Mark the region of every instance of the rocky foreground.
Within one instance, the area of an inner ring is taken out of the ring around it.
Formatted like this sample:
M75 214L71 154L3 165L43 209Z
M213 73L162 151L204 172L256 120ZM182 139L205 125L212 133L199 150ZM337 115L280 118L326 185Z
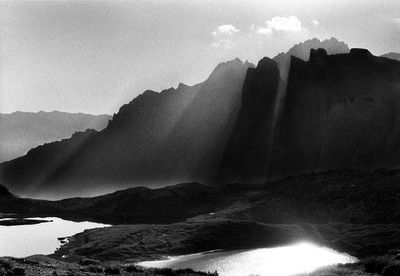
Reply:
M171 269L146 269L130 264L121 264L105 265L97 261L91 260L83 260L78 263L65 262L41 255L36 255L24 259L8 258L0 258L0 275L18 276L19 275L33 276L42 275L59 275L72 276L109 275L156 276L219 276L215 273L210 273L196 272L190 269L173 270Z

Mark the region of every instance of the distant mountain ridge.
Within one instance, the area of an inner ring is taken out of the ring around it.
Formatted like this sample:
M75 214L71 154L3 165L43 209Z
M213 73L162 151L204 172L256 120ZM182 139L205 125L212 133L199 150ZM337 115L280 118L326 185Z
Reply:
M235 122L241 101L241 91L246 71L252 64L235 59L218 65L207 80L194 86L180 85L176 88L165 89L159 93L148 90L127 104L122 106L103 131L78 133L71 138L33 149L26 156L1 164L1 180L12 190L26 195L45 194L69 196L85 194L101 193L101 189L120 188L139 185L159 186L196 179L212 179L216 173L226 144Z
M32 112L22 112L18 111L8 114L0 114L0 162L6 161L12 159L25 155L30 149L40 145L70 137L74 132L81 131L90 128L100 130L106 127L108 120L112 117L109 115L95 115L80 113L71 113L55 111L51 112L47 112L41 111L36 113Z
M391 59L400 61L400 53L392 52L389 53L381 55L381 57L383 57Z

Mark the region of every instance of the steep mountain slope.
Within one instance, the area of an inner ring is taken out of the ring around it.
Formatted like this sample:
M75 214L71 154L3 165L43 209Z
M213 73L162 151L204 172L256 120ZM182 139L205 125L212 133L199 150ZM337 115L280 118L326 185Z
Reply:
M276 176L331 169L353 169L368 170L381 167L386 168L398 167L400 163L400 62L373 56L369 51L362 49L351 49L350 54L328 55L325 50L311 51L310 61L306 62L297 58L292 58L291 69L288 81L287 93L284 102L275 147L276 151L274 168L272 173Z
M287 88L287 81L292 57L296 57L304 60L309 60L311 49L323 48L331 54L349 53L349 48L345 43L338 41L335 37L322 41L316 38L295 45L286 52L280 53L272 59L267 58L263 58L255 69L250 69L247 74L242 93L242 103L238 119L221 163L220 168L217 174L217 180L246 183L251 182L262 182L266 180L266 172L273 158L272 153L276 126L278 122L278 118L281 114Z
M95 194L124 187L141 185L158 186L188 180L208 178L214 176L224 149L235 122L241 99L241 90L247 69L253 65L236 59L217 66L208 79L204 82L191 87L182 84L176 89L170 88L159 93L152 91L146 91L128 104L121 107L105 129L99 133L89 132L77 134L70 139L33 149L25 156L2 164L0 169L2 182L13 191L17 191L25 195L38 196L66 197L73 195Z
M238 118L233 132L231 136L225 152L217 178L232 182L246 183L259 180L259 175L265 175L268 165L270 157L275 114L276 101L278 96L279 88L283 81L280 79L278 67L275 61L268 58L263 58L258 64L256 68L249 69L247 73L242 92L242 102Z
M16 112L9 114L0 114L0 162L10 160L26 154L30 149L40 145L70 137L74 132L81 131L88 129L93 129L100 130L106 127L107 123L111 116L107 115L94 115L78 113L70 113L54 111L52 112L41 112L36 113L26 112Z
M400 62L382 57L375 57L365 49L351 49L349 54L328 55L325 49L311 50L309 62L293 56L285 95L282 99L280 110L274 113L271 109L273 99L266 97L272 92L264 87L257 88L257 84L264 82L271 77L271 73L263 74L252 80L254 91L250 94L243 93L243 102L251 103L250 107L243 105L238 118L239 128L235 129L230 140L239 140L243 147L228 148L219 175L219 180L249 182L264 182L271 178L276 178L310 172L333 169L340 170L354 169L367 170L378 168L397 168L400 164ZM258 137L267 137L261 130L273 137L272 147L268 139L262 138L256 147L259 151L253 151L249 156L248 151L255 143ZM252 129L248 128L248 124L242 124L252 115ZM268 85L269 89L276 91L275 85ZM271 130L271 122L276 121L275 127ZM265 154L268 148L273 152L268 155ZM264 170L255 170L262 166ZM255 173L248 169L253 168ZM243 161L238 161L243 156Z

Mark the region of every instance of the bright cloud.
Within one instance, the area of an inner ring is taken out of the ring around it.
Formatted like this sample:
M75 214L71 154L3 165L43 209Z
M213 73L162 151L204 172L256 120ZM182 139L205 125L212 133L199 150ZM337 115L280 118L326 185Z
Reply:
M235 47L237 43L233 42L234 36L235 34L240 33L240 30L238 29L234 26L230 24L225 24L227 25L221 25L216 28L216 30L211 33L214 38L214 40L211 45L212 47L226 49L230 49Z
M232 35L241 31L235 27L234 26L230 24L225 24L227 25L222 25L218 26L216 30L212 32L212 35L215 37L222 35Z
M219 39L221 40L214 41L211 45L211 46L216 48L231 49L235 47L237 45L230 40L228 39Z
M302 24L300 20L295 16L291 16L287 17L274 17L270 20L265 21L265 26L259 27L256 30L257 33L262 34L270 34L277 31L290 31L297 32L303 30Z
M313 18L312 22L311 22L314 27L318 27L320 23L319 22L318 20L314 19Z

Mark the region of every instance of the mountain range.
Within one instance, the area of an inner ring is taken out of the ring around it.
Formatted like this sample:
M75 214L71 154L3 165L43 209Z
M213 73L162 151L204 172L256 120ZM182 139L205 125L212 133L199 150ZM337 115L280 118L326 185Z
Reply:
M351 169L370 170L380 167L397 167L399 163L398 114L400 75L400 62L383 57L377 57L363 49L351 49L344 43L333 38L325 41L314 39L297 45L272 59L265 57L255 66L237 59L217 65L207 80L194 86L181 85L160 92L146 91L122 107L103 131L90 130L74 134L71 138L41 146L31 150L24 156L0 165L1 182L13 192L24 195L56 198L77 195L90 195L132 186L164 186L173 183L195 181L210 183L240 182L245 183L262 183L270 179L317 171Z
M2 182L17 193L31 196L39 193L48 197L99 194L112 187L117 188L142 185L157 186L197 179L212 178L216 172L227 140L235 122L241 99L241 89L246 71L252 64L235 59L218 65L205 82L192 86L181 84L176 88L170 88L159 93L148 90L120 108L104 130L98 132L91 130L74 134L71 138L37 147L29 151L25 156L2 164L1 168Z
M271 178L277 178L305 173L325 171L330 169L339 170L372 170L378 168L397 168L400 163L399 130L400 62L385 58L373 56L367 49L353 49L347 54L328 55L325 49L312 50L308 62L293 56L284 96L277 110L273 113L273 102L279 95L277 65L273 60L263 59L255 70L258 77L252 77L249 73L244 86L242 108L228 146L218 179L224 181L245 183L250 182L264 182Z
M41 111L36 113L30 112L16 112L8 114L0 114L0 162L7 161L25 155L30 149L38 146L47 143L71 137L73 133L87 129L93 129L100 130L106 127L107 123L111 116L107 115L94 115L79 113L71 113L55 111L51 112L45 112Z

